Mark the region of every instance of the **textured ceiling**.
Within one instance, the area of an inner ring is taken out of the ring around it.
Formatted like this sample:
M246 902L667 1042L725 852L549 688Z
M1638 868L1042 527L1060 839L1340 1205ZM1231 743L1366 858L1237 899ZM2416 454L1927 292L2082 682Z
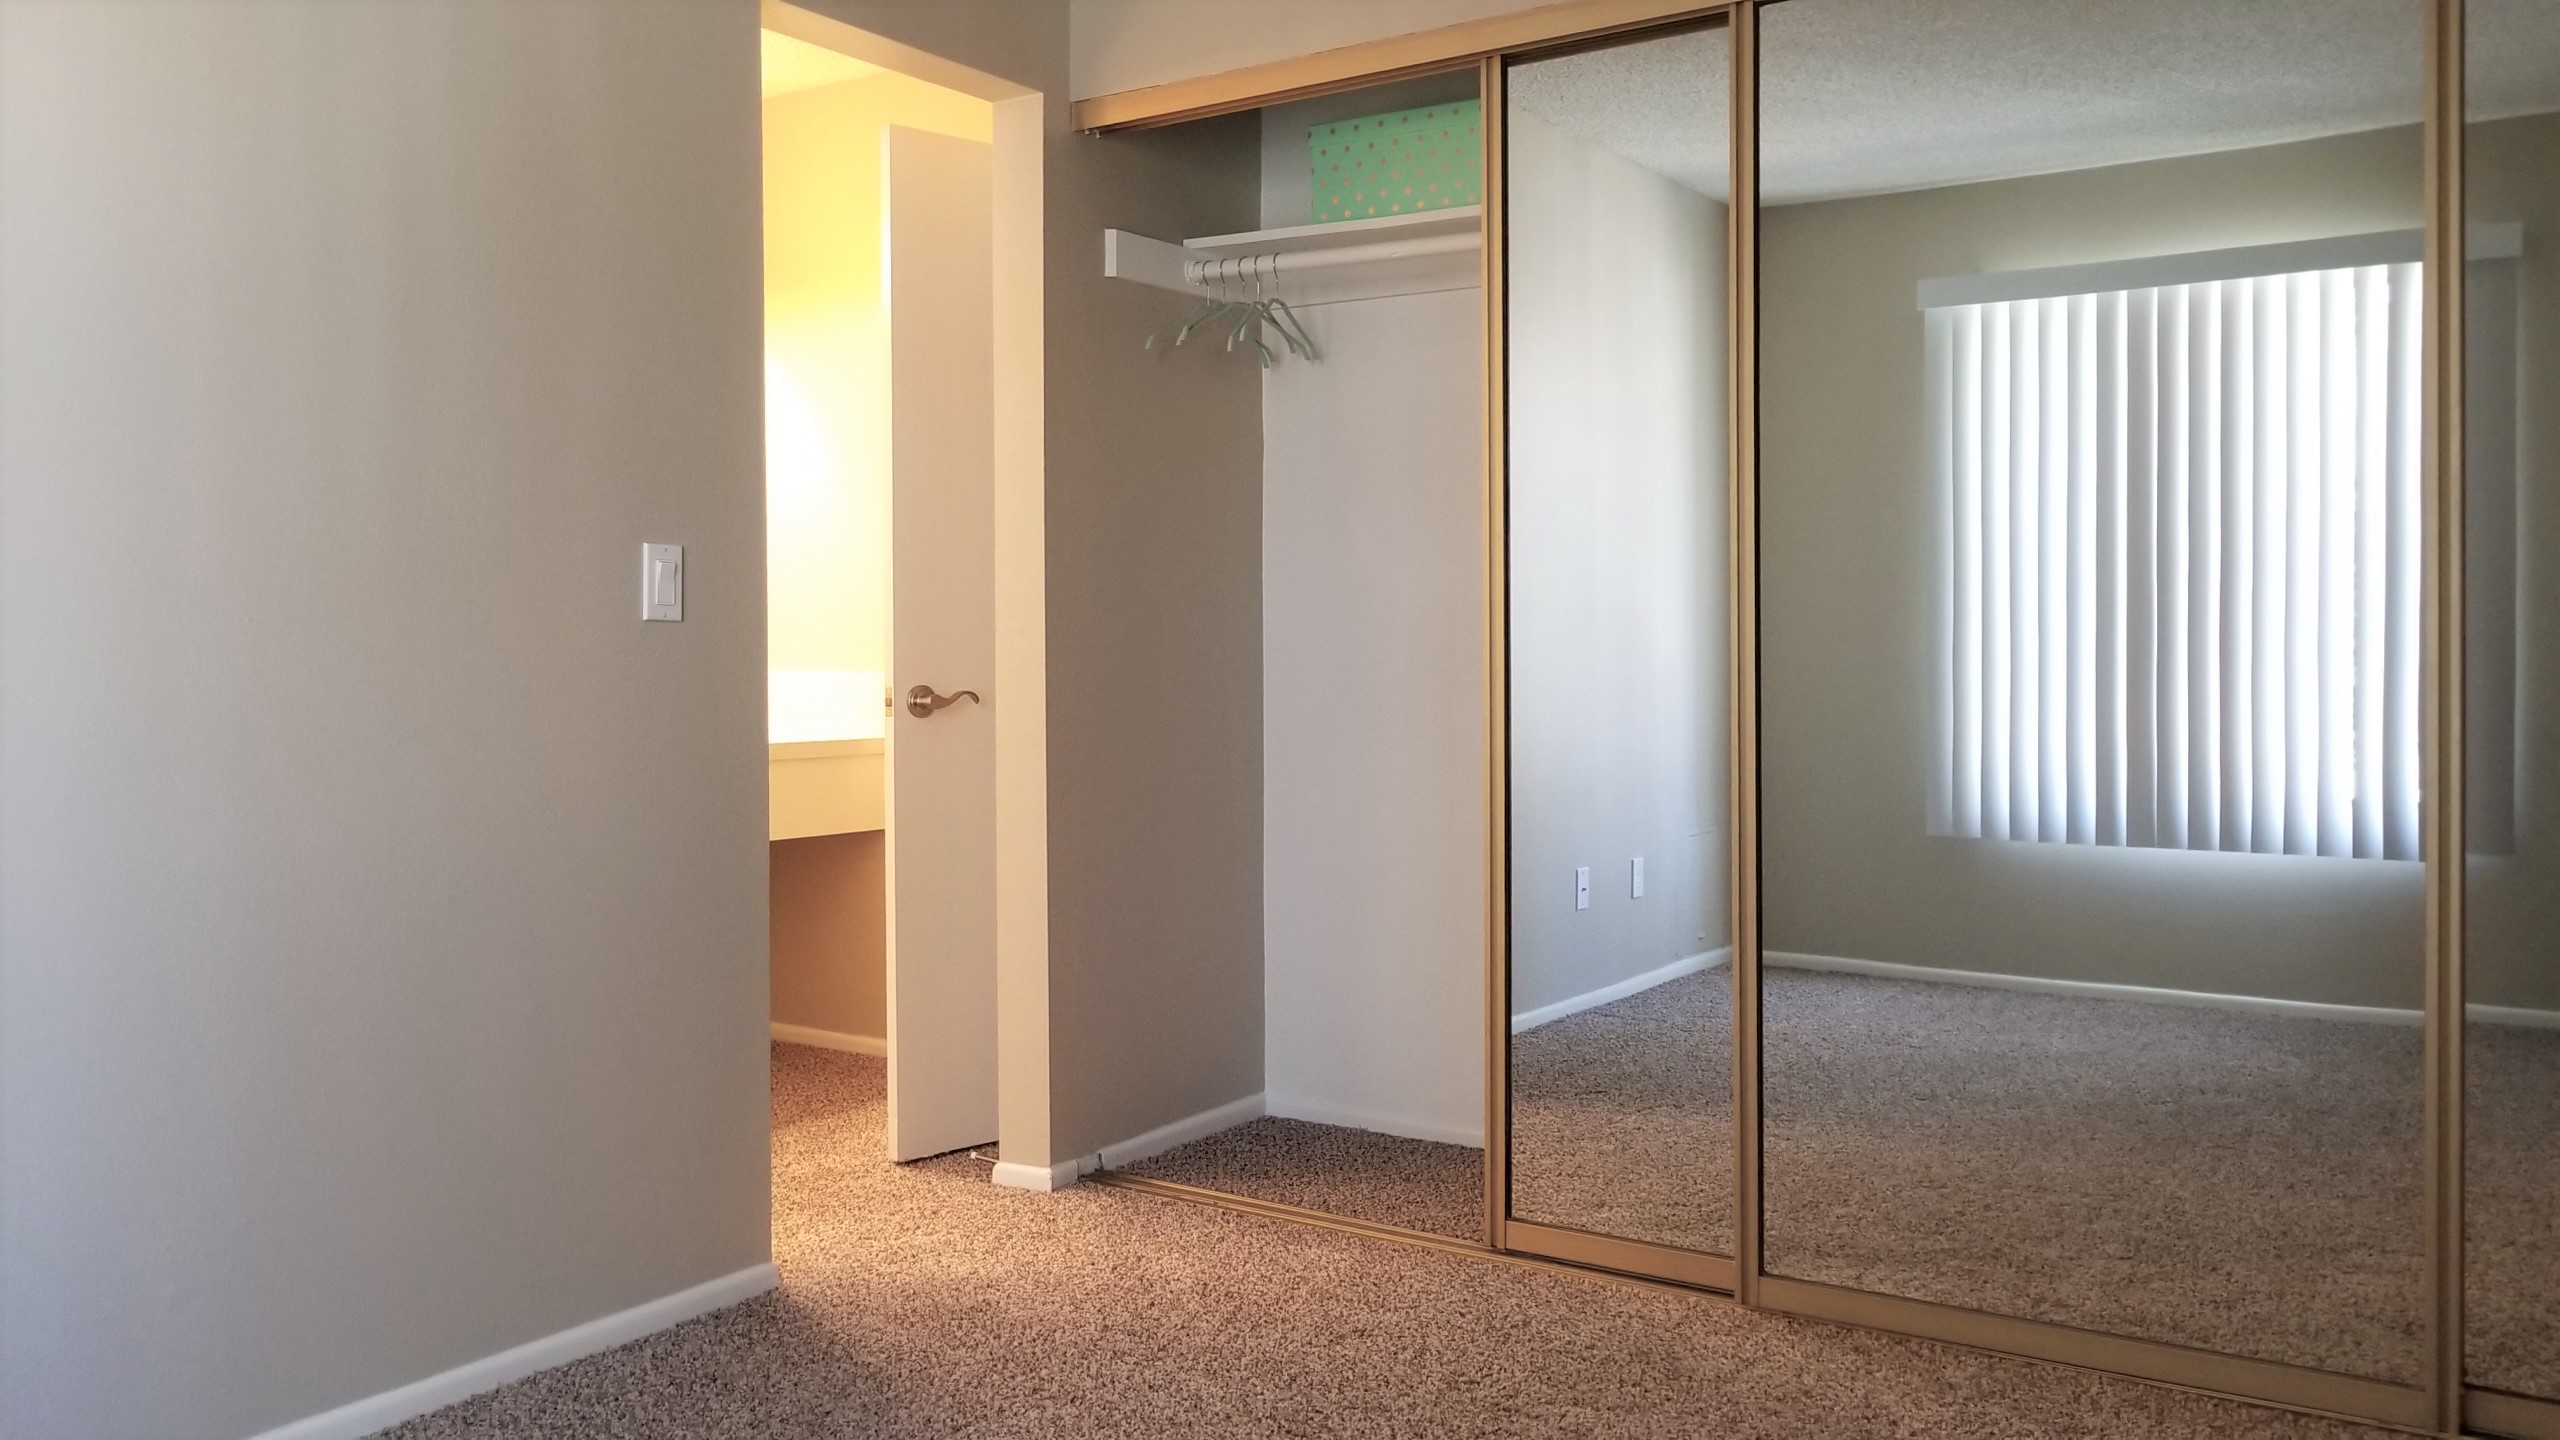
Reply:
M764 98L815 88L878 73L881 67L767 29L761 32L762 94Z
M2421 5L2417 0L1792 0L1763 12L1762 194L1768 204L1905 190L2256 146L2418 122L2423 104ZM1716 29L1518 65L1509 80L1515 104L1564 130L1716 197L1725 194L1727 41ZM2476 117L2560 110L2560 0L2471 0L2471 84Z

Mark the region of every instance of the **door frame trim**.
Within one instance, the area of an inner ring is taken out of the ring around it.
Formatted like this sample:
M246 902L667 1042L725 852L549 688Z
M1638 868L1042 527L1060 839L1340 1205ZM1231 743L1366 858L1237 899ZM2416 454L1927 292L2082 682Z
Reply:
M999 1145L1005 1152L1045 1167L1053 1161L1050 1094L1049 877L1046 525L1046 348L1035 334L996 347L994 385L994 673L988 685L995 736L995 875ZM1047 96L1034 89L781 0L759 0L758 26L986 101L993 106L993 303L996 312L1037 330L1045 326Z

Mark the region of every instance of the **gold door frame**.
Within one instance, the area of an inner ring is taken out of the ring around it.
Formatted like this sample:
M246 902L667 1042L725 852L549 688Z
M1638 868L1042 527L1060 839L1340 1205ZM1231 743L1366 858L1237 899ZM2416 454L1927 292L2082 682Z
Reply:
M1244 1211L1520 1263L1560 1266L1723 1294L1748 1307L1926 1338L2425 1434L2484 1433L2560 1440L2560 1402L2467 1387L2463 1369L2464 852L2462 362L2465 89L2462 0L2422 0L2426 75L2422 548L2432 562L2424 595L2422 692L2425 877L2425 1384L2412 1386L1767 1274L1762 1243L1761 934L1758 690L1758 13L1768 0L1575 0L1562 4L1076 104L1075 125L1096 132L1143 128L1420 75L1475 67L1482 96L1485 655L1488 770L1485 1241L1475 1244L1172 1184L1105 1175L1096 1179ZM1730 898L1733 935L1736 1255L1720 1256L1514 1218L1509 1211L1509 878L1505 74L1508 63L1569 47L1721 22L1730 34L1732 151L1728 241Z

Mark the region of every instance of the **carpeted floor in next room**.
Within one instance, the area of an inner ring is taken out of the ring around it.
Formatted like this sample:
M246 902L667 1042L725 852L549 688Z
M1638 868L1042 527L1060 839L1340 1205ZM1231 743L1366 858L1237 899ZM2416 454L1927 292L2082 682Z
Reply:
M471 1438L1013 1436L1060 1440L1123 1436L2338 1437L2380 1433L2047 1366L1743 1311L1711 1299L1410 1247L1088 1185L1044 1196L996 1189L966 1156L897 1168L882 1160L883 1075L880 1061L784 1045L775 1048L775 1242L781 1291L387 1431L396 1440Z

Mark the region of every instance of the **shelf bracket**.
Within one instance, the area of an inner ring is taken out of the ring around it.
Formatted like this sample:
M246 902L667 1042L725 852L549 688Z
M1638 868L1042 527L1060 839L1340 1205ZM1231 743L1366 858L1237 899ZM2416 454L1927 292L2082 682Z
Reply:
M1188 295L1202 293L1186 277L1186 264L1206 257L1183 246L1120 229L1104 229L1104 276L1121 278Z

